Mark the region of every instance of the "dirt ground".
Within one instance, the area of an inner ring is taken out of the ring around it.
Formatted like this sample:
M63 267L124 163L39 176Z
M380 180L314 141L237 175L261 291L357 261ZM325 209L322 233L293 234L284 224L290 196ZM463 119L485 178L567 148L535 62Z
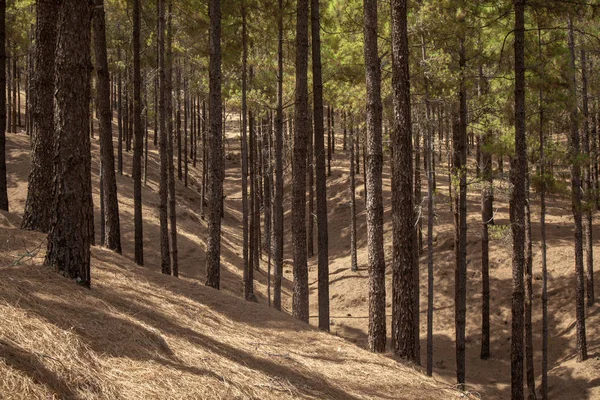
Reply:
M479 188L474 184L469 187L469 198L467 328L466 332L467 354L466 372L467 390L483 398L500 399L510 398L510 349L511 251L510 238L502 227L508 227L508 197L504 184L496 189L494 206L496 227L490 246L491 334L491 357L487 360L479 359L481 315L480 231L481 227ZM549 197L547 220L549 293L549 396L555 399L600 399L600 314L598 305L587 310L587 332L589 360L578 364L575 359L575 325L573 231L568 199ZM327 179L329 226L331 333L365 347L368 318L368 285L366 231L362 166L357 178L358 273L350 271L350 244L349 155L341 146L340 133L332 165L332 176ZM437 176L436 217L434 231L434 377L450 383L455 380L453 230L445 168L439 166ZM237 121L229 121L226 146L225 215L223 221L221 291L242 297L241 186ZM178 216L180 273L184 278L204 280L206 223L202 218L200 197L201 167L200 162L197 169L190 165L190 183L188 189L180 182L176 185ZM150 143L148 183L143 190L145 268L159 272L158 152ZM8 180L11 215L21 215L26 197L29 162L29 144L26 135L10 134L7 143ZM534 327L535 365L538 386L541 361L541 285L539 199L532 193L532 222L534 246ZM131 180L131 153L124 152L124 175L117 178L118 184L124 257L133 260L133 186ZM388 320L388 347L391 315L391 269L390 170L384 163L385 249L388 266L387 294ZM292 271L289 204L291 192L285 187L285 233L283 298L284 310L290 312ZM421 275L421 357L425 364L426 326L426 252L420 259ZM99 189L98 184L99 146L97 136L92 142L93 160L92 169L97 232L99 212ZM263 255L260 271L255 274L258 303L267 304L267 256ZM311 324L317 324L316 256L310 259L310 296ZM594 246L596 266L600 260L600 248ZM286 177L291 174L290 160L285 159ZM600 228L594 226L594 238L600 237ZM600 285L596 279L596 293L600 293Z

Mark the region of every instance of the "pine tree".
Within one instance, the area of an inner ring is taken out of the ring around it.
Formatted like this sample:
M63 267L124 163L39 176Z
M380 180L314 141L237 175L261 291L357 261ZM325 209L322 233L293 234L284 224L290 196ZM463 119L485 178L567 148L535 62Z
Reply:
M292 182L292 236L294 267L293 272L294 277L293 288L292 314L296 318L308 323L309 317L309 300L306 237L306 213L305 209L306 197L306 166L308 134L309 130L308 105L308 39L309 0L297 0L296 49L296 69L295 114L293 151Z
M323 91L320 28L320 10L319 0L311 0L312 61L313 71L314 139L316 166L317 223L318 281L319 329L329 331L330 318L329 301L329 256L327 206L327 193L324 158L323 117ZM301 117L298 113L298 107L296 130L303 129L301 123ZM330 161L330 150L328 146L328 156ZM296 135L294 140L300 140Z
M95 0L95 5L93 21L94 52L96 60L97 82L97 103L100 129L99 133L101 150L102 197L104 210L104 232L102 245L121 254L120 225L116 178L114 164L114 152L112 138L112 111L110 105L110 79L109 74L106 41L106 30L104 4L104 0Z
M386 300L385 279L385 258L383 240L383 215L382 182L383 157L382 142L382 113L381 90L381 68L378 50L378 15L377 0L364 0L364 52L366 75L367 97L367 145L368 157L366 174L367 236L369 264L369 350L376 352L385 352L386 332L386 323L385 304ZM354 181L354 132L352 132L351 155L352 180Z
M417 361L415 333L415 301L415 265L413 196L412 137L409 68L408 56L409 52L407 20L407 0L392 0L391 5L392 27L392 56L393 60L392 79L392 87L394 107L394 131L392 135L393 167L392 183L393 245L394 250L392 264L393 277L392 288L392 349L395 354L412 361Z
M220 280L220 251L221 215L223 184L222 126L221 76L221 9L220 0L209 0L210 31L209 37L210 45L210 57L209 80L210 87L209 100L209 117L208 148L206 153L208 157L207 164L208 218L208 235L206 257L206 268L207 274L206 285L218 289Z
M6 79L6 21L6 0L2 0L0 4L0 91L1 89L0 98L0 210L8 211L7 175L6 162L6 139L5 134L7 126L6 109L6 88L7 84Z
M91 282L90 271L90 221L92 206L91 201L91 168L90 139L88 134L89 120L90 71L89 67L90 53L90 24L91 8L89 3L76 0L63 0L58 19L57 40L55 66L55 124L56 140L54 145L53 212L49 234L45 264L58 270L66 276L76 280L79 284L89 287Z
M514 4L515 16L514 46L515 62L514 68L515 78L515 156L510 171L512 190L510 205L510 216L513 240L512 266L513 270L512 314L511 367L511 387L512 399L523 399L523 367L524 351L523 347L524 327L524 281L525 255L524 251L525 239L525 205L526 201L525 186L525 176L527 172L527 154L525 108L525 43L524 39L525 33L525 0L515 0Z
M53 107L54 85L55 55L57 28L57 18L61 3L51 2L41 2L37 5L36 12L37 19L35 32L36 42L34 57L36 66L32 80L32 136L31 167L28 182L28 191L24 214L21 227L28 230L36 230L48 233L50 226L52 211L50 204L52 204L52 182L48 177L48 173L52 170L53 160L52 162L54 137L54 111ZM4 178L7 174L1 174Z

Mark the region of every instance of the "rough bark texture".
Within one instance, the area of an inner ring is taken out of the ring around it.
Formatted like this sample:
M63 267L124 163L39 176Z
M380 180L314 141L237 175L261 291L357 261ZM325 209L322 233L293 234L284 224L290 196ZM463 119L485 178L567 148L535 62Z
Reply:
M97 83L97 97L96 101L98 110L99 122L99 132L101 152L101 166L104 215L104 239L101 243L108 248L120 254L121 248L119 211L116 182L114 153L112 137L112 111L110 105L110 80L108 66L106 39L106 30L104 4L103 0L95 0L95 6L93 22L94 53L96 61Z
M575 248L576 304L576 314L577 360L581 362L587 359L587 349L585 319L584 280L584 274L582 218L581 181L580 146L580 140L578 128L578 113L575 70L576 72L575 59L575 43L572 20L569 18L569 34L568 38L569 44L571 67L569 78L571 95L570 134L570 153L572 165L571 170L571 190L572 210L575 228L574 244Z
M593 214L594 196L592 182L592 164L591 159L586 161L584 169L584 178L583 187L585 195L585 207L584 205L585 216L583 223L586 272L585 278L586 288L585 286L588 308L594 304L594 291L593 272L594 268L593 251ZM587 155L591 155L590 150L589 106L588 101L587 57L585 50L581 49L581 70L582 90L583 132L582 136L583 142L583 154Z
M57 29L57 18L60 7L60 1L54 2L39 2L36 9L37 19L35 32L36 42L34 57L35 61L34 74L32 78L32 134L31 167L28 182L28 193L21 228L48 232L52 213L52 181L48 175L53 165L54 120L53 109L56 33ZM3 209L3 202L8 209L8 200L2 201L3 196L1 187L7 187L0 182L0 208ZM0 173L0 180L6 177L6 173ZM1 157L4 157L4 150L0 149ZM5 112L0 112L4 116Z
M133 137L134 141L133 148L133 165L132 169L134 204L134 256L135 262L139 265L144 265L143 248L142 188L142 169L143 137L144 133L142 124L141 113L141 78L140 55L140 0L133 0Z
M254 300L254 284L251 275L252 271L249 268L249 227L248 204L248 163L247 118L247 57L248 59L246 13L245 0L241 1L242 21L242 114L241 118L242 124L241 150L242 192L243 230L243 260L244 298L249 301Z
M414 233L413 189L412 140L409 68L409 51L407 27L407 0L392 0L392 55L393 61L392 86L394 109L394 131L392 135L393 161L392 192L393 254L392 267L393 273L392 292L392 350L397 355L412 361L417 361L416 356L414 314L419 311L414 309L415 276Z
M56 139L54 145L53 194L53 213L50 227L45 264L57 269L66 276L85 286L90 287L90 219L92 210L91 197L91 161L89 132L90 62L90 34L91 8L89 3L76 0L65 0L58 16L58 23L55 68L55 125Z
M453 132L453 177L458 180L458 188L455 187L455 205L454 209L455 221L455 332L456 354L456 375L459 388L464 388L466 363L465 342L466 316L467 247L467 168L466 164L467 150L467 99L465 70L466 66L466 58L464 45L465 37L459 37L459 66L461 73L459 85L459 93L458 113Z
M206 261L207 280L205 285L218 289L220 280L220 248L223 177L222 132L221 70L221 11L220 0L210 0L209 5L210 27L210 34L209 103L209 110L210 128L208 134L207 186L208 196L208 231Z
M542 293L541 297L542 303L542 338L541 385L540 390L542 400L546 400L548 391L548 291L547 257L546 234L546 207L545 152L545 123L543 101L544 102L542 85L540 84L538 96L539 118L539 161L540 165L539 170L541 178L540 203L541 208L540 213L541 245ZM541 30L538 24L538 50L539 58L543 63L542 53Z
M366 117L367 127L367 147L366 184L367 188L366 199L367 223L368 264L369 274L369 327L368 338L370 351L381 352L385 351L386 340L385 287L385 260L383 238L382 170L383 166L382 133L381 71L377 39L378 13L377 0L364 0L364 53L366 73L367 101L367 113ZM351 159L352 199L352 204L354 208L354 134L352 125ZM353 236L355 236L355 209L353 210Z
M350 150L350 195L351 217L351 271L358 271L357 252L357 238L356 215L356 199L355 192L356 188L354 162L354 130L352 126L350 130L351 137ZM371 320L375 319L373 326L377 323L381 315L376 315L373 317L370 312L369 318L371 327ZM371 345L370 346L371 351L376 351L381 352L385 350L385 336L384 334L383 343L383 350L379 350ZM375 342L382 339L378 337L371 340ZM385 295L384 297L384 306L385 308ZM383 314L384 320L385 322L385 314Z
M319 0L312 0L311 11L312 53L313 79L314 127L314 139L316 166L317 225L318 279L319 329L329 331L330 318L329 301L329 268L328 235L327 192L325 170L323 124L323 89L321 51ZM298 111L297 118L296 130L304 129Z
M283 0L278 0L278 65L277 88L277 105L275 127L275 183L274 206L273 248L274 262L273 303L274 307L279 311L281 308L281 283L283 268L283 139L283 36Z
M173 36L172 19L172 0L169 0L168 5L167 32L166 55L166 91L167 95L166 102L167 127L166 129L168 137L168 213L170 229L169 228L170 243L171 265L173 276L178 276L178 255L177 234L176 211L175 178L174 161L174 140L173 117L173 108L172 83L173 69L172 40Z
M525 176L527 172L527 154L525 110L525 71L524 48L524 14L525 0L515 0L514 4L515 12L515 40L514 44L515 52L515 153L510 170L510 178L512 186L512 194L510 200L510 216L513 240L512 271L513 290L512 295L512 325L511 348L511 387L512 399L522 399L524 395L523 390L523 368L524 350L523 346L524 330L524 280L525 256L524 252L525 238Z
M295 116L294 131L292 178L292 237L294 266L293 271L293 290L292 313L294 317L308 323L309 319L309 303L308 274L306 246L306 212L305 208L306 198L306 164L308 135L309 131L308 121L308 80L307 76L308 64L308 34L309 4L308 0L297 0L296 50Z
M5 43L5 34L6 28L5 24L6 6L6 1L3 0L0 6L0 43L2 44L0 47L0 108L0 209L8 211L7 177L6 162L6 144L5 134L7 125L6 110L6 55L4 43Z
M159 196L160 243L161 255L161 271L165 274L171 274L171 266L169 246L168 225L168 156L167 151L168 149L166 125L167 112L166 103L166 95L165 56L165 0L158 0L159 14L159 29L158 34L159 56L159 68L158 72L159 78L159 145L160 167Z

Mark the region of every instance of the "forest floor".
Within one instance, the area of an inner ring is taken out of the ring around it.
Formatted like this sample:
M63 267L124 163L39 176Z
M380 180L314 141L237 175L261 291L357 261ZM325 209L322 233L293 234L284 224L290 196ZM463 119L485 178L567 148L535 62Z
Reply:
M29 166L29 139L23 134L11 134L7 137L10 213L0 217L0 256L4 279L0 285L0 306L9 323L0 325L0 368L5 376L0 392L9 390L18 398L55 392L64 394L60 398L80 397L221 398L454 398L457 392L446 389L455 381L453 228L446 177L438 173L434 246L435 291L434 334L434 381L387 356L369 354L365 350L368 319L368 283L363 171L357 175L358 272L350 271L349 153L342 150L339 132L328 187L331 321L331 335L320 333L267 307L267 261L266 254L256 275L255 291L259 304L249 304L230 297L242 297L241 185L237 121L230 121L226 145L225 216L223 220L221 293L204 287L206 223L200 213L201 169L190 166L189 187L177 182L180 281L159 274L160 258L158 211L158 151L150 144L148 181L143 191L145 269L133 266L133 192L131 178L131 153L124 152L124 175L118 177L123 249L122 257L99 248L93 248L92 292L71 287L65 280L39 268L45 248L43 235L17 230L26 197ZM468 282L466 379L468 392L480 398L501 399L510 398L511 246L508 225L508 200L504 184L497 185L494 207L496 224L490 245L491 333L491 358L480 360L481 294L480 251L480 190L475 182L469 188ZM552 196L548 201L549 337L549 395L555 399L600 399L600 314L598 305L587 310L588 361L576 364L573 241L572 219L568 199ZM541 358L541 290L538 200L533 195L532 222L534 245L534 338L537 384ZM391 267L390 172L387 163L384 169L385 245L387 264L388 347L391 315ZM292 286L290 211L286 205L283 295L284 310L290 313ZM426 252L421 258L421 357L425 364L426 322ZM97 234L99 230L98 139L92 139L92 172ZM311 325L317 325L316 255L309 263ZM285 201L289 206L290 192L286 184ZM289 160L284 161L287 176L291 173ZM594 248L598 266L600 248ZM595 226L594 235L600 238L600 229ZM95 395L80 395L88 389Z

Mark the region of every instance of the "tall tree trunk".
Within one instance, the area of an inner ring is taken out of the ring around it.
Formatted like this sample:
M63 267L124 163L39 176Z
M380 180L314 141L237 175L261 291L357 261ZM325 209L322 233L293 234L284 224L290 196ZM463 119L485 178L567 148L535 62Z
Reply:
M104 239L101 243L111 250L121 253L120 225L116 178L114 164L114 152L112 138L112 111L110 107L110 81L108 65L106 38L106 30L104 4L104 0L95 0L93 24L94 51L97 75L97 105L99 113L99 133L101 153L101 168L104 215Z
M143 248L143 228L142 205L142 170L143 136L144 135L141 117L142 108L141 103L141 75L140 54L141 50L140 39L140 0L133 0L133 125L134 149L132 175L134 189L133 193L134 197L134 258L137 265L144 265Z
M308 37L309 0L297 0L296 51L295 112L292 177L292 236L294 267L293 272L294 279L293 286L292 314L296 318L308 323L309 319L309 304L308 273L306 247L306 169L307 147L309 127L308 108Z
M466 314L467 252L467 164L467 104L465 39L462 35L459 39L459 66L461 73L459 85L458 121L453 133L453 174L458 180L459 185L457 195L455 199L455 225L456 229L455 248L455 317L456 351L456 366L457 382L460 388L464 389L466 363L465 342Z
M409 72L409 51L407 25L407 0L392 0L391 4L393 69L392 74L392 86L394 109L394 131L392 139L393 158L392 162L394 171L392 178L393 250L392 268L393 272L392 292L392 349L396 355L416 362L415 320L414 313L416 313L414 300L416 288L414 279L415 261L414 235L413 184L411 114Z
M28 191L24 214L21 227L28 230L37 230L43 232L48 232L52 216L52 210L53 184L48 175L52 170L53 166L54 120L54 105L53 101L55 84L54 80L57 25L57 19L60 8L60 3L50 2L40 2L36 9L37 20L35 32L36 42L34 57L36 66L32 80L32 136L31 167L28 182ZM2 206L4 202L0 200L0 209ZM8 206L8 199L6 199L6 210ZM4 151L0 149L2 154L4 158ZM0 111L1 116L6 115ZM7 187L2 185L0 181L0 187Z
M0 210L8 211L7 177L6 160L6 137L5 135L7 126L6 109L6 88L7 84L6 79L6 25L5 21L6 13L6 1L4 0L0 3L0 91L1 89L0 97Z
M122 78L121 67L118 70L118 78L117 76L118 84L117 106L118 118L118 144L117 167L119 175L123 175L123 121L123 110L122 99L123 95L122 90ZM119 62L121 59L120 46L117 50L117 56Z
M547 400L548 388L548 309L547 305L548 299L547 282L548 284L547 263L546 228L545 218L546 216L546 201L545 152L545 123L543 101L544 102L542 85L540 85L538 96L539 118L539 160L540 166L539 170L541 178L540 203L541 207L540 216L541 238L542 279L542 351L541 374L542 374L540 391L542 400ZM543 62L541 43L541 30L538 24L538 50L539 60Z
M570 53L571 69L569 73L569 79L571 95L570 132L570 153L572 165L571 172L571 189L572 211L574 219L575 231L574 243L575 249L576 302L576 314L577 360L580 362L587 359L587 347L585 322L584 279L582 232L582 212L581 187L580 140L578 126L578 111L576 85L575 46L572 20L569 17L569 29L568 42Z
M273 300L273 305L277 310L281 310L281 283L283 268L283 139L283 45L283 0L278 0L278 51L277 98L277 103L275 127L275 184L274 207L273 249L274 261Z
M183 131L184 135L183 140L183 170L184 186L188 188L188 123L188 119L190 115L190 106L191 102L190 97L188 91L188 85L187 70L184 79L184 126ZM192 133L193 131L193 121L192 124ZM193 132L191 135L193 139ZM179 155L181 158L181 153Z
M205 215L206 190L207 182L207 168L208 164L207 159L208 150L206 145L207 131L207 122L206 107L206 103L204 100L202 103L202 179L201 202L201 218L204 219Z
M534 362L532 309L533 305L533 279L532 275L533 261L533 253L531 223L531 214L529 194L529 177L527 173L525 180L525 196L526 200L525 207L525 299L524 310L525 316L524 320L525 338L526 377L528 392L528 400L536 399L535 383Z
M208 172L207 176L208 196L208 234L206 258L206 266L207 276L206 285L218 289L220 280L220 246L223 181L222 127L221 75L221 9L220 0L209 0L210 31L210 58L209 79L210 91L209 95L210 121L210 129L208 137L208 147L209 147L207 164Z
M55 124L56 140L54 144L53 208L54 212L50 227L45 264L56 269L83 286L90 287L90 218L92 213L91 194L91 166L90 139L88 133L90 85L90 24L91 8L89 3L76 0L64 0L58 16L58 29L55 64Z
M586 285L587 304L590 308L594 303L594 297L593 266L594 262L593 257L593 214L594 198L592 182L591 160L587 160L584 167L584 180L583 185L585 196L585 217L583 222L584 245L586 257L586 273L585 277ZM586 52L582 48L581 54L582 92L583 116L584 130L582 135L583 141L583 153L587 155L593 154L590 151L590 139L589 116L588 93L587 62Z
M176 212L175 178L174 161L174 142L172 89L173 63L173 59L172 42L173 38L172 15L172 0L169 0L168 5L166 57L166 92L167 96L166 105L167 109L166 114L168 118L166 131L168 136L168 210L169 224L171 264L173 276L178 277L179 273L178 268L178 254L177 235Z
M327 211L327 192L325 170L323 126L323 86L321 52L320 23L320 7L319 0L311 0L312 64L313 73L314 137L316 168L317 225L318 277L318 295L319 329L329 331L330 327L329 288L328 216ZM308 105L298 106L298 101L308 101L308 97L297 96L295 148L295 156L297 148L304 152L304 144L305 136L297 133L308 128L303 126L304 122L304 113L308 114ZM297 90L307 90L306 83L302 82L297 86ZM297 75L297 79L306 79L306 69ZM308 292L306 292L306 319L308 322ZM302 37L297 43L299 49L304 45L308 46L308 38L305 43L301 43ZM304 192L304 186L295 186L294 191L298 190ZM305 61L297 57L297 68ZM328 150L328 156L330 161L331 141ZM306 286L303 290L308 290L308 282ZM303 275L303 280L308 277ZM308 58L308 48L306 55ZM329 175L331 170L329 165ZM306 276L306 271L302 271ZM298 25L300 29L300 20Z
M309 124L311 128L308 139L307 177L308 181L308 207L307 230L307 249L308 257L310 258L314 256L314 227L315 215L314 204L315 192L314 188L315 184L314 179L314 129L313 115L309 113L310 117Z
M159 55L159 138L160 171L159 194L160 201L159 206L160 234L161 262L161 271L165 274L171 274L171 264L169 244L168 225L168 133L166 129L167 108L166 104L167 98L167 86L165 70L165 30L166 26L165 17L165 0L158 0L159 14L159 29L158 33Z
M270 139L272 127L270 123L270 119L267 114L268 121L262 133L262 158L263 192L263 202L264 224L263 251L270 254L271 232L271 207L270 205L272 200L271 195L270 164Z
M351 222L351 271L358 272L357 251L357 238L356 215L356 198L355 193L356 187L355 178L354 155L354 128L351 124L350 132L351 136L350 151L350 188ZM370 311L369 320L369 326L377 325L376 324L382 316L377 314L372 316ZM370 335L369 338L370 347L371 351L377 351L382 352L370 344L382 339L379 337L370 338L375 335ZM383 340L383 347L385 350L385 334ZM374 297L380 293L378 292L373 296L370 295L370 298ZM385 313L385 298L384 301L384 305L383 309ZM385 315L383 314L383 318L385 322ZM371 322L372 318L376 321ZM384 324L384 330L385 328L385 323Z
M428 220L427 231L428 263L428 292L427 299L428 303L427 312L427 357L426 368L428 376L432 376L433 370L433 320L434 286L433 255L433 236L434 208L434 197L435 185L433 165L434 150L433 147L433 127L432 114L429 90L429 79L425 73L424 77L425 99L426 116L425 125L424 149L425 169L427 176L427 216ZM421 41L422 59L425 65L427 65L427 51L424 34L421 34Z
M384 352L386 343L386 316L385 259L383 237L382 171L383 165L382 134L381 68L378 50L378 11L377 0L364 0L364 53L366 73L367 99L367 144L369 156L366 174L367 182L367 191L366 195L369 284L369 330L368 335L369 349L374 352ZM354 124L351 116L351 148L352 204L355 209L354 177L355 168L354 161ZM353 210L353 221L355 225L355 210ZM352 233L355 237L355 226Z
M248 46L246 14L246 0L241 0L242 24L242 114L241 118L242 122L241 154L242 186L243 235L243 255L244 287L244 298L249 301L254 301L255 297L254 292L253 271L249 266L249 236L248 181L248 142L247 133L248 129L247 114L247 76Z
M513 187L510 202L510 216L513 239L512 269L513 267L512 319L511 364L511 385L512 399L523 399L523 375L524 299L525 239L525 215L526 197L525 176L527 172L527 154L525 108L525 98L524 19L525 0L515 0L514 4L515 14L515 40L514 44L515 52L515 153L510 170L510 176Z
M327 152L327 177L331 176L331 170L332 148L332 127L331 125L332 123L331 106L330 104L327 108L327 137L328 141Z

